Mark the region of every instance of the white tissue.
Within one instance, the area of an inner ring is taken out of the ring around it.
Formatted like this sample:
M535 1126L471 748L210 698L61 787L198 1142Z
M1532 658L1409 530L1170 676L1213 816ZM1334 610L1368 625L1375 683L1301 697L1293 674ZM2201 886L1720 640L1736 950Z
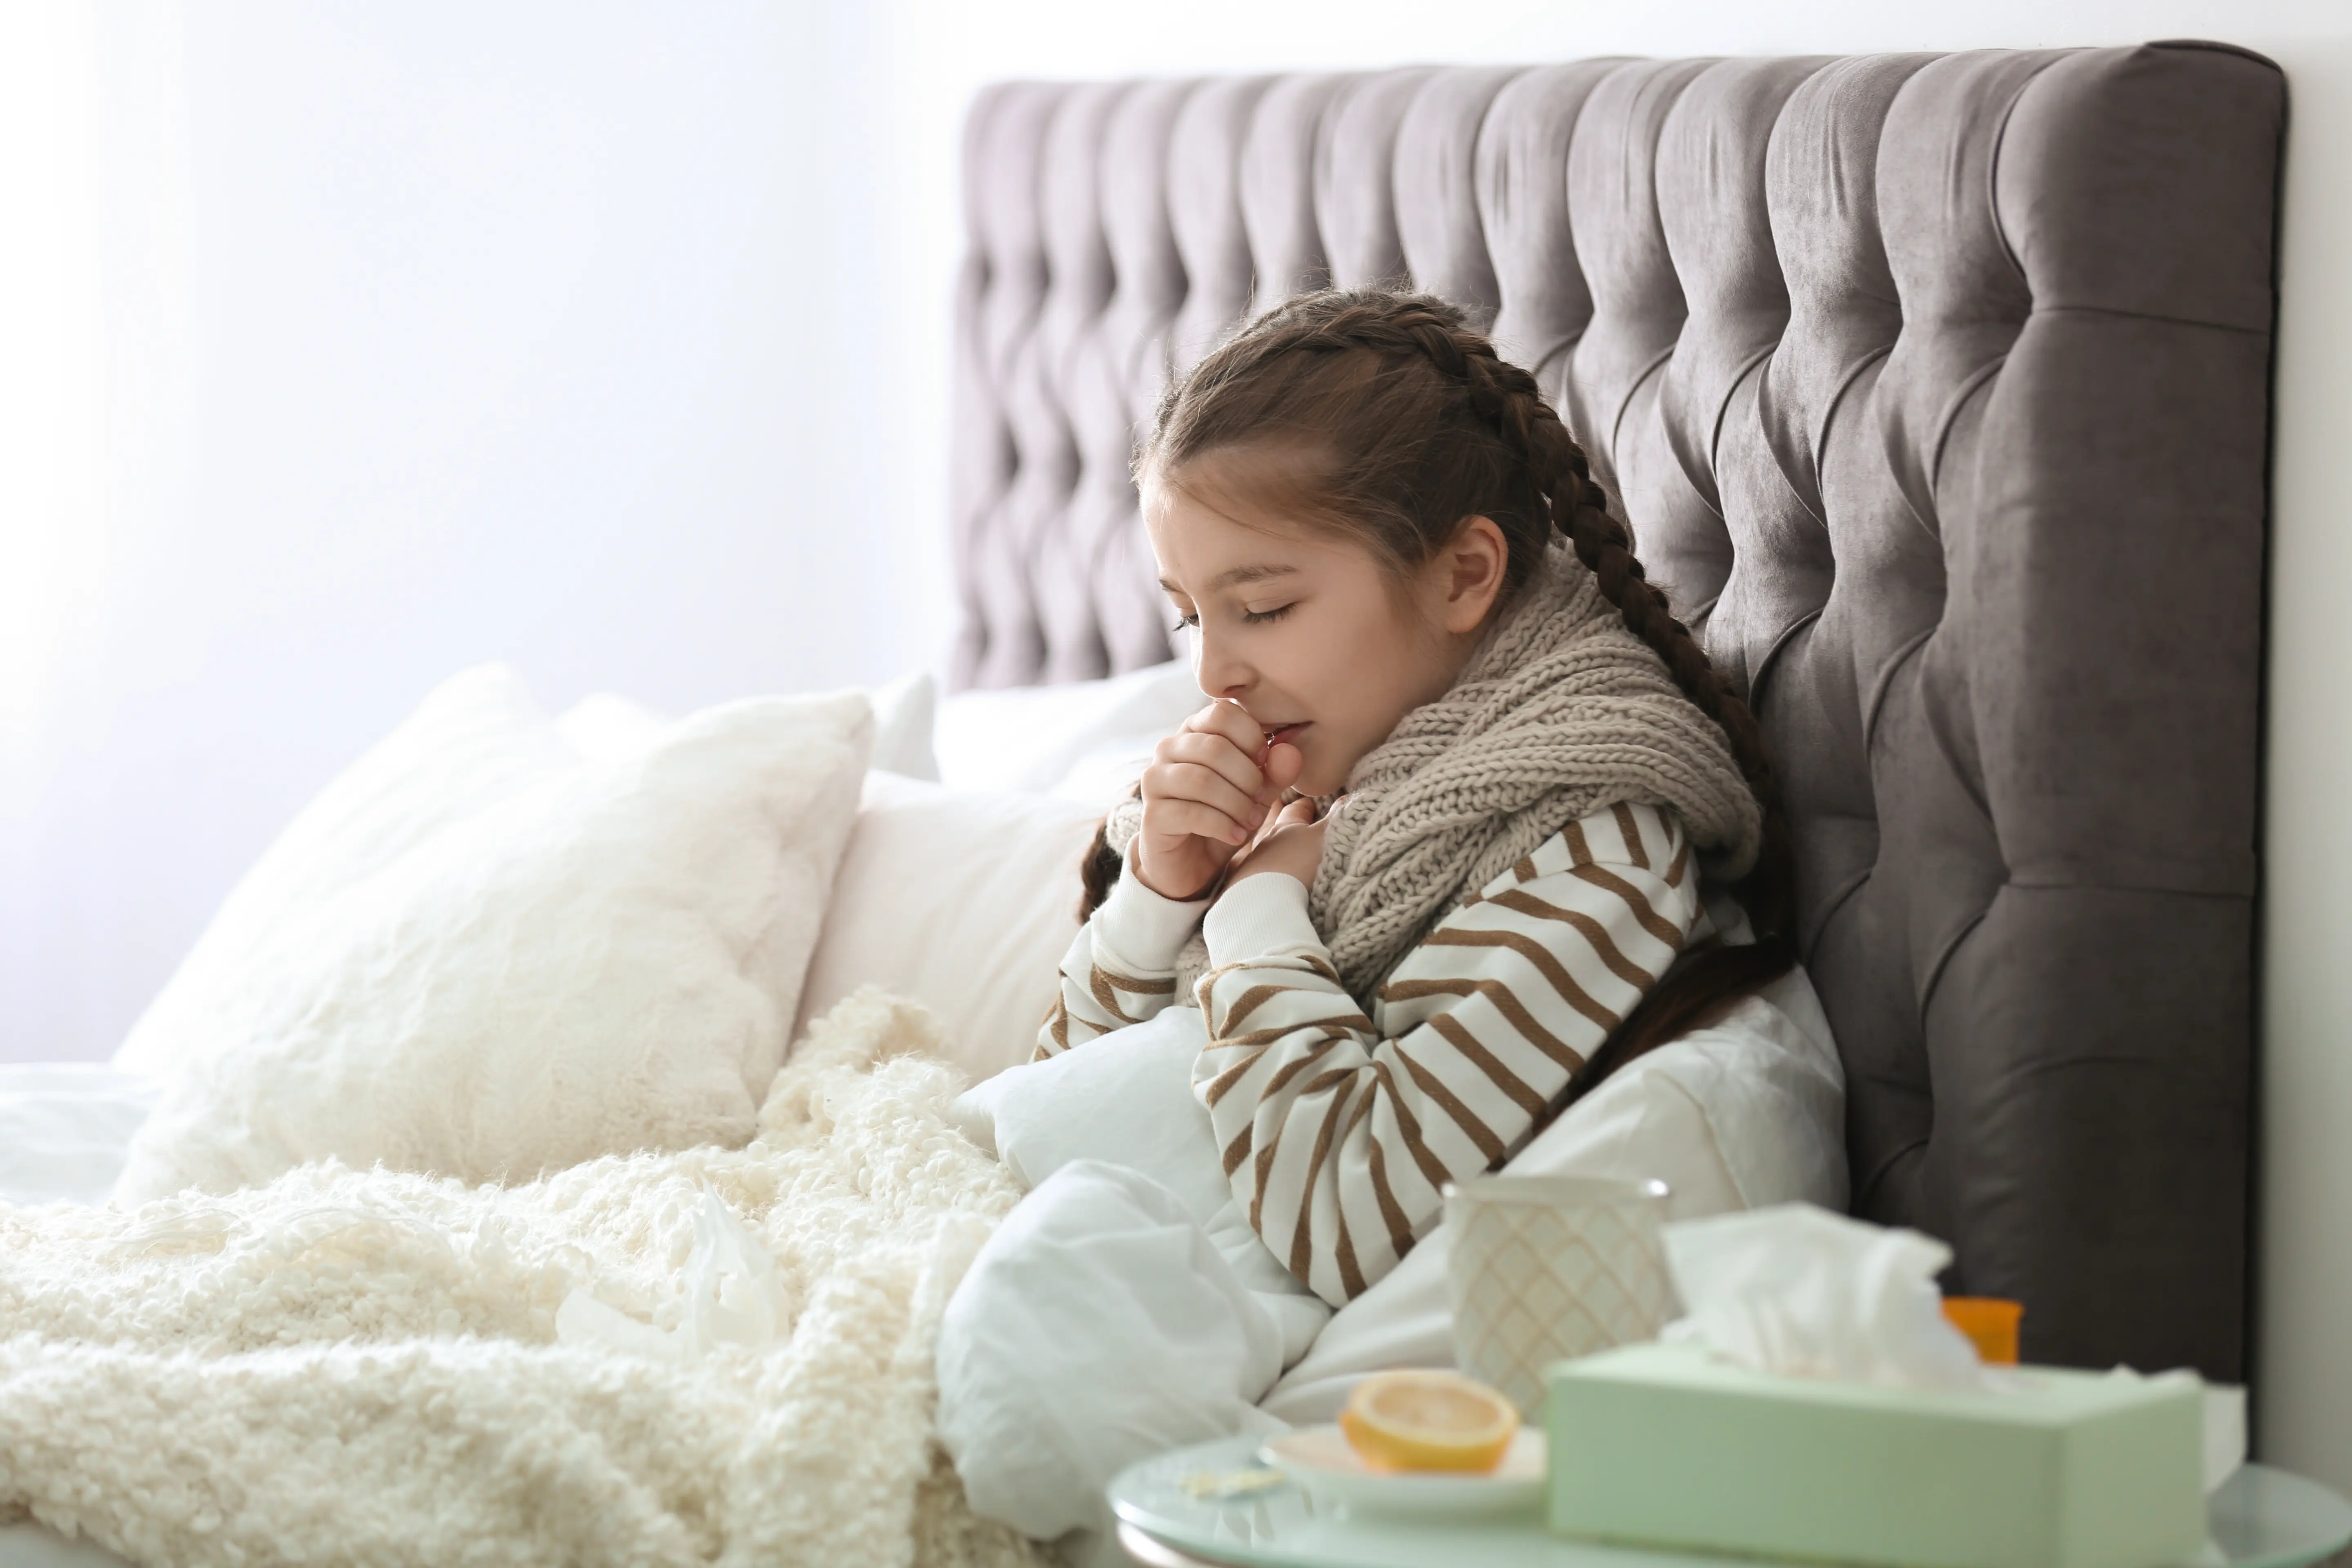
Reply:
M773 1259L716 1194L705 1189L692 1212L693 1242L683 1269L679 1323L667 1330L638 1321L577 1288L559 1306L555 1322L558 1342L597 1346L657 1360L683 1363L703 1356L722 1343L765 1349L789 1336L793 1314L784 1280Z
M1800 1203L1665 1225L1664 1235L1669 1267L1687 1314L1664 1329L1664 1339L1700 1342L1722 1361L1758 1371L1915 1387L1961 1387L1985 1384L1987 1373L1971 1342L1944 1317L1935 1276L1952 1259L1948 1247L1916 1231L1883 1228Z

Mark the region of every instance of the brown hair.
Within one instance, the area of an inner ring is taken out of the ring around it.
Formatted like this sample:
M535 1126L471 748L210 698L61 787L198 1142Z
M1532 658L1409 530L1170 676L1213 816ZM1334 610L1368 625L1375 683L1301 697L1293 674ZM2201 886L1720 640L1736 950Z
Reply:
M1707 947L1650 992L1578 1073L1546 1121L1626 1061L1715 1018L1793 965L1793 868L1787 826L1759 724L1644 575L1625 524L1611 515L1587 460L1528 371L1505 362L1455 306L1430 296L1370 290L1331 290L1297 296L1254 321L1167 391L1135 465L1140 485L1182 484L1212 458L1220 491L1243 491L1275 514L1361 542L1401 574L1423 564L1473 515L1492 519L1508 543L1504 594L1517 593L1532 573L1554 530L1565 536L1631 630L1659 654L1684 693L1721 728L1762 812L1763 832L1757 865L1733 888L1759 938L1753 945ZM1120 867L1099 834L1085 865L1086 913L1104 899Z

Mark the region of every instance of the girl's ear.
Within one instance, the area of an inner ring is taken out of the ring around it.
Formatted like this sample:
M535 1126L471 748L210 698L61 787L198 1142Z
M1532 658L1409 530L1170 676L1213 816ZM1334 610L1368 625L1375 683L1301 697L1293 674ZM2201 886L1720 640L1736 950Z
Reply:
M1459 635L1473 631L1482 625L1502 589L1508 555L1507 544L1498 525L1483 514L1467 517L1431 563L1435 569L1433 585L1440 599L1438 619L1446 631Z

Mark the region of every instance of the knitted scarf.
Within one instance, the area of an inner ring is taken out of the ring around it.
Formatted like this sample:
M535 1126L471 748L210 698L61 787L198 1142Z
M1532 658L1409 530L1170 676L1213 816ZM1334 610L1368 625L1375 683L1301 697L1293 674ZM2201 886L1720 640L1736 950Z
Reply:
M1760 812L1720 728L1681 691L1661 658L1632 631L1564 541L1555 539L1532 580L1495 625L1444 696L1408 713L1382 743L1359 760L1331 812L1321 866L1310 893L1310 915L1350 994L1365 1001L1437 921L1572 821L1621 801L1675 809L1700 852L1701 869L1713 878L1734 880L1753 866L1761 834ZM1140 799L1130 799L1110 816L1107 839L1121 855L1141 825ZM1179 998L1190 999L1185 973L1205 960L1203 952L1180 966Z

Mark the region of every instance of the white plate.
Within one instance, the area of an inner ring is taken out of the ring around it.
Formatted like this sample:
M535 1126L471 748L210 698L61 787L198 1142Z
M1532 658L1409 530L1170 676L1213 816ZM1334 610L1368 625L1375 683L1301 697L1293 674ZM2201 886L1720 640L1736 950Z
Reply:
M1351 1510L1402 1515L1460 1517L1511 1512L1536 1507L1543 1497L1548 1471L1548 1447L1543 1432L1521 1427L1495 1470L1483 1474L1378 1471L1368 1467L1334 1424L1298 1429L1267 1440L1259 1450L1262 1460L1281 1469L1320 1504L1342 1505Z

